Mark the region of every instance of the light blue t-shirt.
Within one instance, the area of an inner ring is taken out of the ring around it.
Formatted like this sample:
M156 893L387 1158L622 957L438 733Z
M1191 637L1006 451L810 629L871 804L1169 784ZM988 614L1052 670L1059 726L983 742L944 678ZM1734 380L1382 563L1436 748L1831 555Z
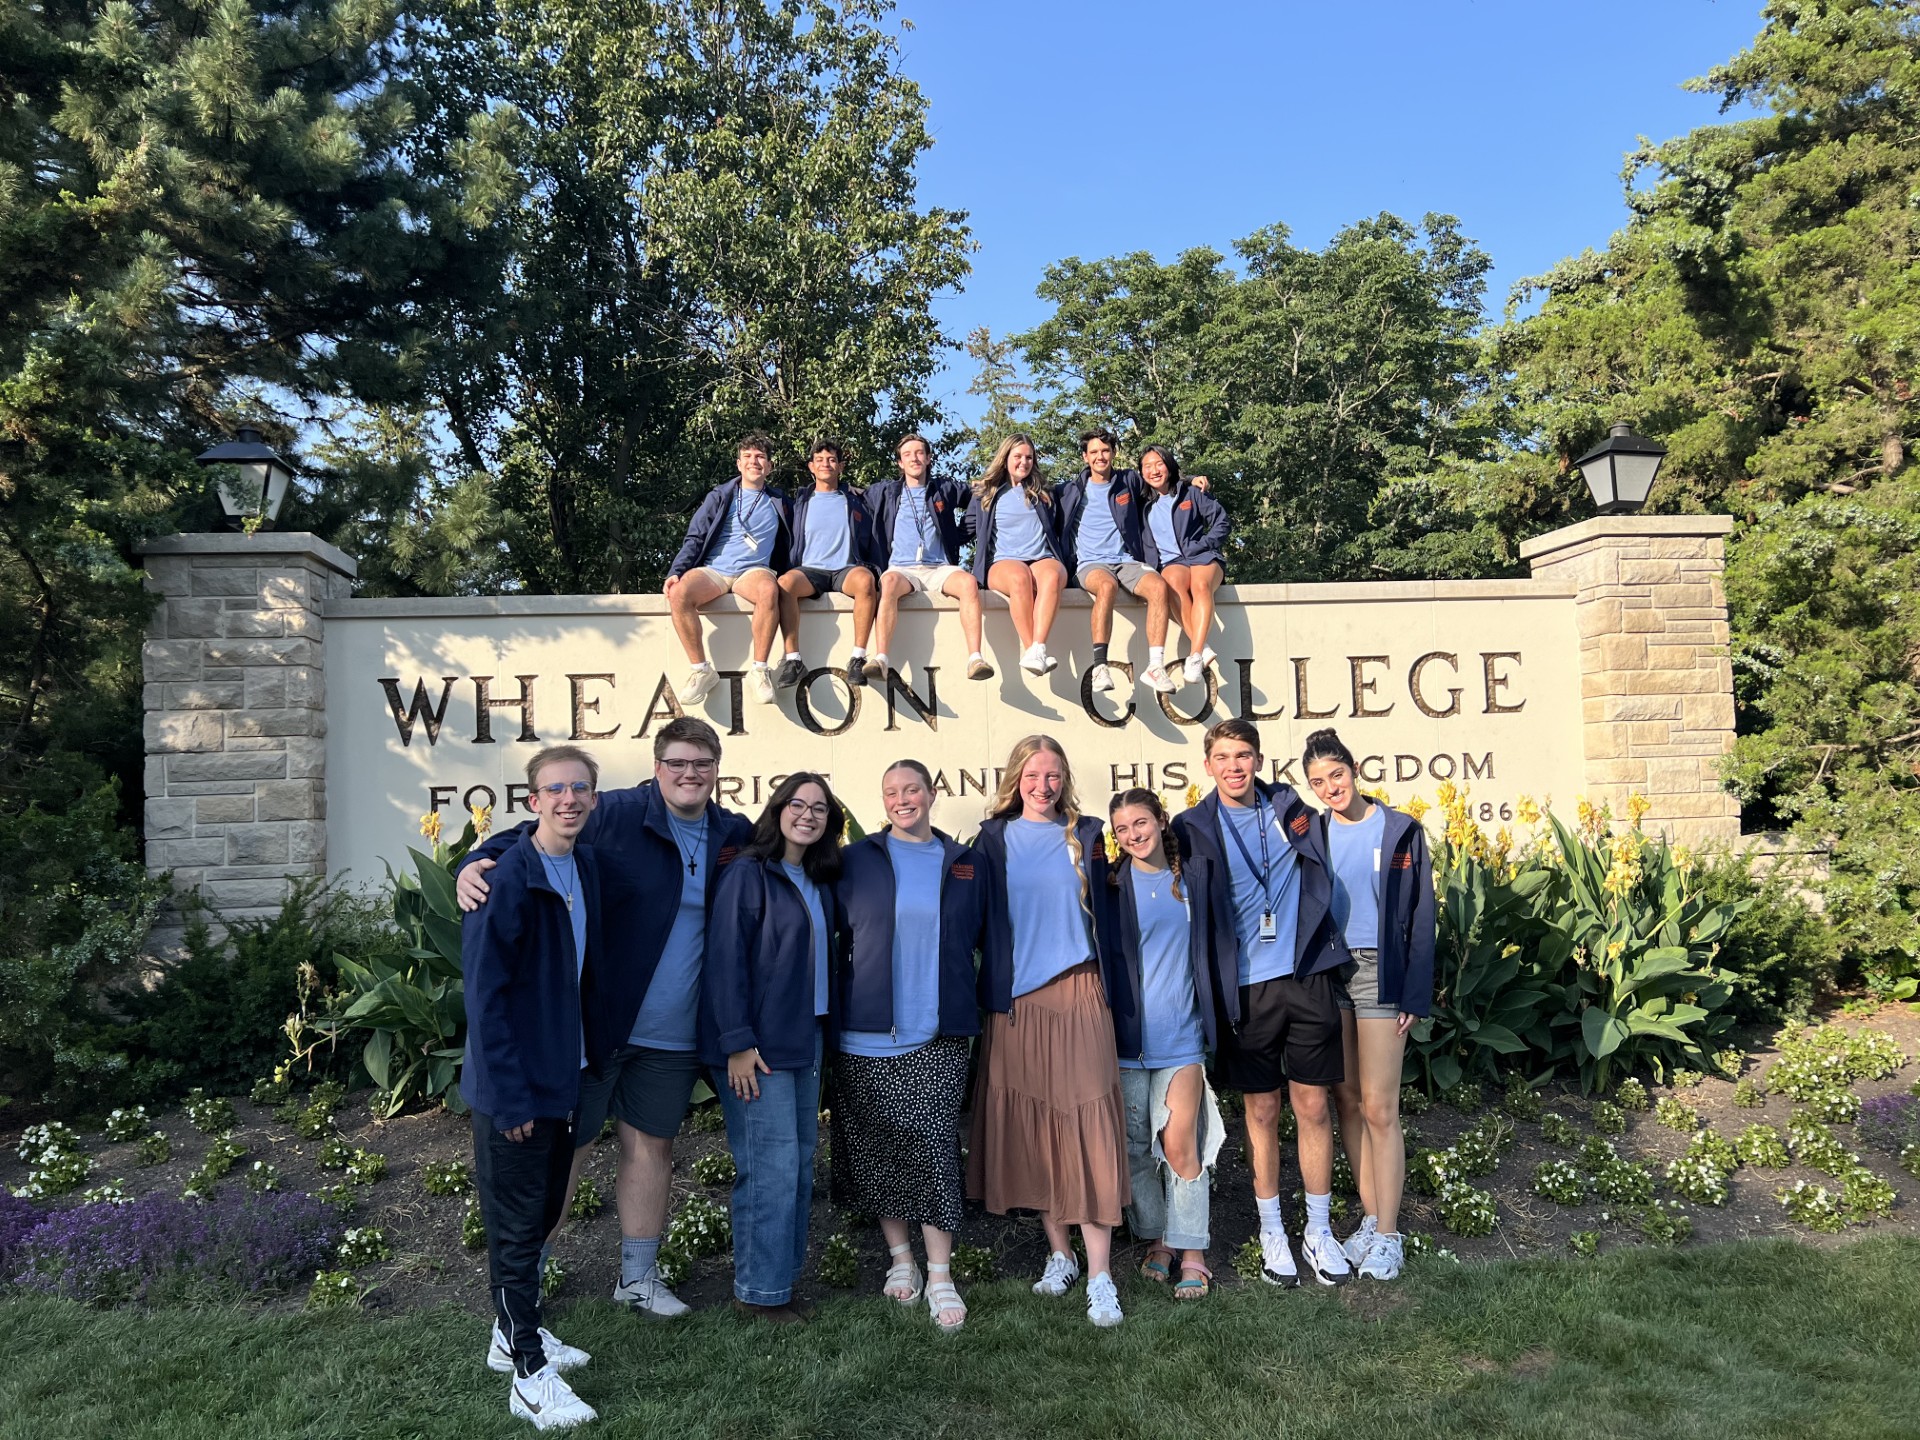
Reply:
M905 1055L934 1039L939 1029L940 894L944 871L944 848L938 840L910 841L890 833L885 842L895 881L895 894L891 964L894 1024L891 1033L846 1031L841 1035L840 1050L857 1056L882 1057Z
M550 885L564 897L570 897L569 914L576 956L576 984L583 973L587 942L587 907L580 883L576 859L571 851L563 856L555 857L541 850L539 854ZM586 1067L587 1059L584 1044L584 1016L581 1052L581 1067Z
M806 875L803 867L782 862L782 868L799 890L805 902L810 919L815 980L814 991L816 1017L827 1015L829 1008L828 981L828 936L826 919L819 889Z
M719 540L705 564L727 576L736 576L754 568L771 567L774 541L778 530L778 500L764 490L754 491L742 485L737 490L721 528Z
M1031 500L1026 487L1007 484L993 502L995 529L993 560L1032 561L1050 556L1045 527L1046 519L1039 501Z
M1222 819L1224 848L1228 859L1238 952L1238 984L1245 986L1292 973L1295 967L1295 946L1298 918L1299 882L1297 857L1282 830L1276 812L1263 800L1255 807L1230 806L1223 800L1218 809ZM1274 915L1276 937L1270 941L1260 939L1260 923L1263 913ZM1265 861L1262 849L1261 830L1265 830Z
M1377 949L1384 811L1376 804L1361 822L1347 824L1330 815L1327 827L1332 886L1332 913L1349 949Z
M1149 873L1134 865L1130 870L1138 920L1141 962L1142 1052L1138 1059L1120 1058L1121 1068L1153 1070L1200 1063L1204 1056L1204 1038L1190 958L1190 911L1188 901L1174 896L1171 870Z
M1079 513L1075 550L1075 558L1079 564L1122 564L1132 559L1124 550L1113 512L1112 499L1113 483L1099 484L1089 480L1085 488L1085 502Z
M1080 875L1073 865L1064 823L1015 818L1006 826L1008 902L1014 950L1013 997L1034 991L1091 956L1086 911L1083 906Z
M842 489L831 492L816 491L808 502L806 516L805 552L799 563L808 568L838 570L851 564L851 537L849 528L847 496Z
M945 564L946 556L929 487L923 485L917 487L903 482L895 519L888 565L896 567Z
M1162 565L1177 563L1181 549L1174 533L1174 502L1171 496L1153 499L1147 511L1147 522Z
M705 862L707 815L690 822L668 811L668 820L682 857L679 900L672 925L627 1043L665 1051L690 1052L696 1049L698 999L704 956L705 922L705 885L686 870L688 860L697 865Z

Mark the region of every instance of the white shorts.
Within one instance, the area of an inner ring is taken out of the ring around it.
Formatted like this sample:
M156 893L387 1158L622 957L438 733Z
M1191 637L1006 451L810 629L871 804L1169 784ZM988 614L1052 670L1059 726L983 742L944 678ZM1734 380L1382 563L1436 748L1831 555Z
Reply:
M956 575L967 573L958 566L946 564L890 567L884 574L901 576L909 583L911 593L942 594L948 582Z

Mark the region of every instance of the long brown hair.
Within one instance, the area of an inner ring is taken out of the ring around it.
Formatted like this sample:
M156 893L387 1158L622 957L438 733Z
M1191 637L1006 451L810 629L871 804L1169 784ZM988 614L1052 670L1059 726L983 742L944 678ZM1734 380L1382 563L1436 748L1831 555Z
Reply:
M1013 449L1023 444L1034 451L1035 467L1026 484L1031 503L1051 505L1050 486L1041 473L1037 446L1028 434L1015 432L1000 443L985 473L973 482L973 489L983 511L991 507L999 491L1011 483L1008 472L1008 460Z
M1026 763L1037 753L1050 753L1058 759L1062 772L1062 785L1057 806L1066 823L1065 840L1072 862L1080 878L1082 905L1091 913L1089 872L1077 828L1081 815L1068 758L1060 742L1047 734L1032 734L1018 741L1011 751L994 799L988 809L988 818L1019 818L1024 806L1019 794L1019 782Z
M1114 795L1109 806L1109 820L1123 807L1138 806L1148 809L1161 828L1162 845L1173 879L1172 894L1177 899L1186 900L1183 889L1181 848L1176 831L1171 827L1163 802L1154 791L1135 786ZM1110 886L1118 888L1122 866L1109 866L1108 881ZM1134 858L1123 851L1123 855L1130 867Z

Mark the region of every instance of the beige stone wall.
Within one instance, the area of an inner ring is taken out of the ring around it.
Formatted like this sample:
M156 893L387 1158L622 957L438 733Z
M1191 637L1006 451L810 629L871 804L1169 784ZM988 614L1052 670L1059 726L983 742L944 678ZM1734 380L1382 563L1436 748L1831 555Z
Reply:
M190 534L155 540L144 550L148 588L164 597L151 623L143 654L145 712L145 818L148 867L155 872L171 870L180 888L197 890L226 914L240 917L273 913L293 879L326 874L326 656L322 605L347 594L357 567L351 557L309 535Z
M1630 793L1644 793L1653 805L1647 821L1689 842L1737 840L1740 832L1739 806L1718 784L1718 765L1735 740L1727 612L1723 590L1724 538L1733 526L1728 516L1636 516L1599 517L1537 538L1521 547L1535 577L1572 587L1579 640L1586 794L1593 802L1610 801L1618 815Z

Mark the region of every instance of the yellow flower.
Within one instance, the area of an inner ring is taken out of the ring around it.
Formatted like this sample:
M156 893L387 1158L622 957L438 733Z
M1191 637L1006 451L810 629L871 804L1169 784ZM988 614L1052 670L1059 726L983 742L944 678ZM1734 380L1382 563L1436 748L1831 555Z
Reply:
M1410 799L1405 808L1407 813L1416 821L1420 820L1431 808L1428 803L1416 795Z
M1364 789L1360 792L1364 797L1384 805L1391 805L1390 793L1383 787L1377 787L1372 789Z
M1675 867L1683 876L1691 873L1696 863L1696 858L1693 852L1686 846L1679 846L1674 849L1672 857Z
M485 837L490 833L492 820L493 806L489 805L468 808L474 825L477 837Z
M1630 823L1636 830L1640 826L1642 819L1652 808L1652 804L1644 795L1636 794L1630 796L1627 802L1627 810Z
M1197 784L1190 784L1184 793L1184 808L1192 808L1199 803L1201 796L1200 790Z
M1114 864L1118 862L1122 853L1120 844L1114 831L1109 828L1104 833L1105 852L1109 864Z
M1459 792L1456 786L1449 780L1440 782L1437 791L1438 802L1443 808L1452 807L1459 798Z
M1506 944L1501 951L1501 959L1509 958L1520 952L1520 947L1516 944Z
M1523 795L1519 798L1516 808L1516 814L1521 823L1529 826L1536 825L1542 818L1541 806L1530 796Z
M427 838L432 843L437 845L441 839L442 829L442 815L436 810L425 814L421 818L419 830L421 835Z
M1620 957L1624 950L1624 942L1616 940L1608 943L1606 957L1609 962L1617 961Z

